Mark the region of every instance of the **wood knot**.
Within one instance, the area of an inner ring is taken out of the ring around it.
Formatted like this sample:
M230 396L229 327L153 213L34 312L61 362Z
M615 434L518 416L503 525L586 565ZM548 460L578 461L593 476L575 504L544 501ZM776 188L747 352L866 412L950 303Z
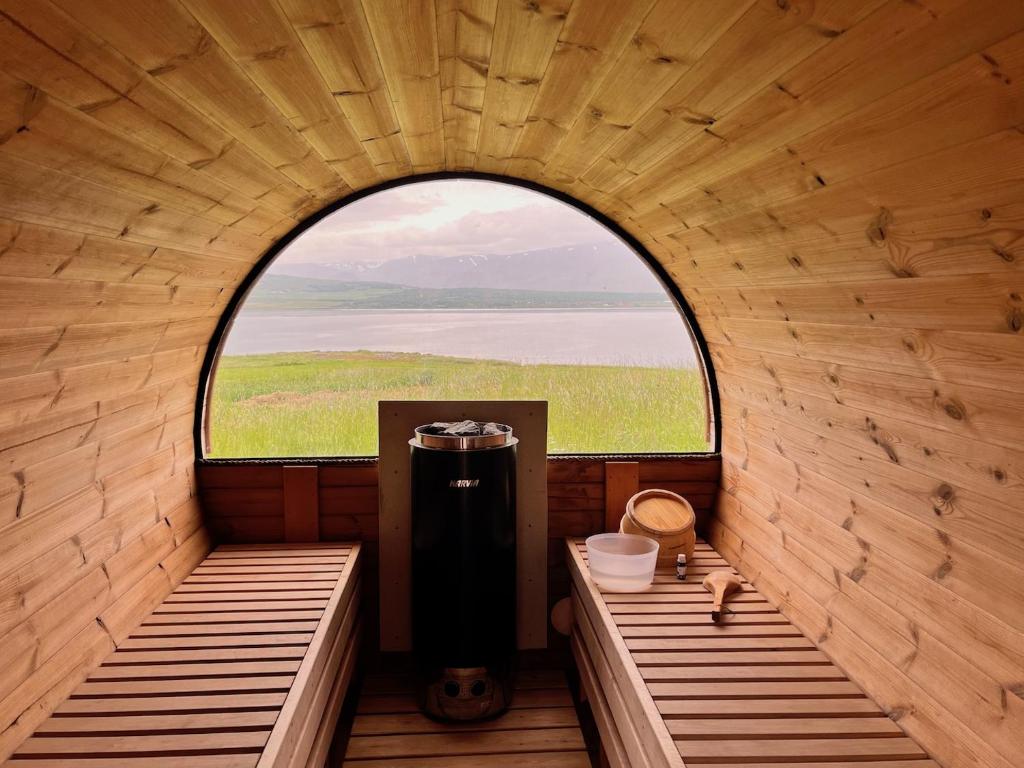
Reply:
M992 218L992 214L991 210L987 208L983 208L981 211L981 216L982 220L987 222Z
M1006 482L1007 477L1005 471L997 467L992 469L992 477L996 482L1001 484Z
M1007 263L1013 263L1015 260L1015 256L1011 253L1002 248L996 246L992 248L993 252L1003 261Z
M936 571L934 575L935 580L940 580L947 576L953 570L953 563L947 558Z
M1019 308L1014 307L1007 313L1007 324L1011 331L1018 334L1024 327L1024 316Z
M965 420L965 414L964 407L958 402L952 400L943 404L943 409L947 416L954 420L959 421Z
M891 213L887 208L882 207L874 219L870 222L866 232L868 238L871 243L877 247L884 247L888 234L888 229L894 221Z
M799 256L795 255L791 255L789 259L791 265L796 268L803 268L803 263Z
M933 512L938 516L951 513L955 502L955 490L948 483L942 483L936 488L932 498L933 506Z

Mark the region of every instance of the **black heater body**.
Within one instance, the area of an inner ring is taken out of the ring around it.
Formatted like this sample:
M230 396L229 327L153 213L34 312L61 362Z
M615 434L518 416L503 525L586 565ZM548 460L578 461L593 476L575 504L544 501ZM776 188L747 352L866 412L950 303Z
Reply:
M417 693L421 709L436 720L463 721L493 717L503 712L510 704L516 653L516 441L507 425L479 424L493 432L473 437L426 434L429 429L439 430L443 425L428 425L418 428L411 449L412 509L412 621L413 653L417 670Z

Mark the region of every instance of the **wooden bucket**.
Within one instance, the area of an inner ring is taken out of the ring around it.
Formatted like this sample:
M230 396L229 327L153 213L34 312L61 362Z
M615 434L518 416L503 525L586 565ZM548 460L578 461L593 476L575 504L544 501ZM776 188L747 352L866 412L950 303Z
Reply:
M695 544L695 514L690 504L682 497L670 491L658 489L649 489L635 494L627 503L625 513L620 524L620 532L642 535L656 540L659 544L658 567L674 566L678 554L685 554L688 562L692 561Z

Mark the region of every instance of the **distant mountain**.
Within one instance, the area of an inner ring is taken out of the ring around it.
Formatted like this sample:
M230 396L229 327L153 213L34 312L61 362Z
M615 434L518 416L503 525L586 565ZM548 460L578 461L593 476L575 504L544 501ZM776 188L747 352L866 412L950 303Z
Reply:
M423 288L389 283L328 280L272 274L263 277L251 291L245 302L245 309L251 311L373 309L515 309L669 307L671 303L665 293L634 293L591 291L538 291L480 288Z
M645 263L622 246L622 250L608 253L608 245L578 245L509 254L442 257L413 256L377 262L344 262L324 264L302 264L280 263L271 268L274 274L355 282L380 282L423 288L484 288L530 290L645 293L660 291L660 287Z

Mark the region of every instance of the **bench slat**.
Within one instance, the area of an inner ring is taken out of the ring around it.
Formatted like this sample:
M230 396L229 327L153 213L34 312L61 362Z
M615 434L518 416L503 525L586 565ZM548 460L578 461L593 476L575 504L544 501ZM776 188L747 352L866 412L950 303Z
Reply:
M936 768L936 764L838 668L747 582L727 601L730 611L719 625L710 620L710 596L701 583L704 574L720 570L736 572L705 543L699 541L685 581L676 580L673 568L659 569L650 590L634 594L604 593L595 588L589 577L585 548L579 540L568 540L568 558L578 607L573 642L583 644L573 652L603 658L603 654L616 654L605 663L625 663L637 671L643 683L621 688L615 695L653 698L659 722L669 731L675 751L688 764L754 768L798 763L803 768ZM606 617L607 637L596 637L580 613ZM619 717L610 726L605 722L603 734L621 726ZM658 766L671 765L671 756L665 756ZM596 677L603 687L612 682Z
M237 547L216 550L168 596L21 746L9 763L15 766L82 768L254 768L280 729L300 734L299 740L285 740L276 753L289 766L304 766L310 756L323 759L353 664L358 617L359 545ZM333 660L348 659L340 681L338 663L330 663L324 649L330 649Z

